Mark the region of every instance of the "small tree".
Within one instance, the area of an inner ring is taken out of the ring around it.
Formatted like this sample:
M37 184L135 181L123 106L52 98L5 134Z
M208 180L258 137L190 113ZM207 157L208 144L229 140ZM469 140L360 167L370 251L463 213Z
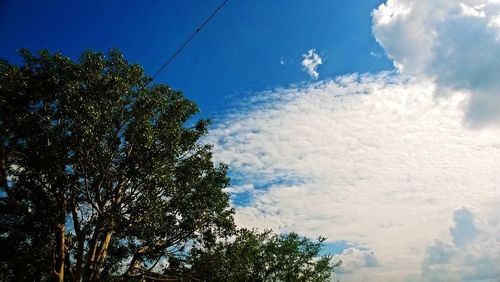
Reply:
M150 80L139 66L129 64L118 51L112 50L107 58L101 53L86 52L76 63L60 54L53 55L44 50L35 56L24 49L21 53L25 63L21 67L0 60L0 250L0 280L46 280L52 277L56 280L97 281L121 272L125 277L138 277L151 270L153 265L162 258L179 259L185 254L185 246L210 245L219 236L230 234L234 228L231 210L228 206L228 196L221 190L229 184L225 165L213 166L210 147L199 143L200 137L205 134L208 121L201 120L189 126L191 117L197 112L197 107L177 92L164 85L147 86Z
M295 281L299 282L307 281L320 282L329 280L334 268L340 265L340 261L335 264L331 264L331 256L321 256L320 254L325 238L321 237L315 242L294 233L277 235L267 231L260 233L254 230L240 229L234 239L220 242L211 249L194 250L191 263L191 275L206 281L232 281L236 282L245 281Z

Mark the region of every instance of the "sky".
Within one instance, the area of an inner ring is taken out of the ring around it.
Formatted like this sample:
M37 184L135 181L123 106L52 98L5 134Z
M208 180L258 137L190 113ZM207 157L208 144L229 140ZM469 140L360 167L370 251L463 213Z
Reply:
M291 0L271 1L229 0L220 12L155 80L182 91L200 106L200 116L214 121L204 141L214 144L214 160L229 164L232 184L226 191L230 194L237 224L246 227L270 228L278 232L296 232L312 238L328 237L326 250L344 262L333 277L342 281L500 281L500 271L500 123L500 0L395 0L379 1ZM86 49L106 51L114 47L120 49L131 63L140 63L151 76L162 64L222 1L152 1L6 1L0 2L0 57L13 62L20 62L15 50L20 48L57 50L74 59Z

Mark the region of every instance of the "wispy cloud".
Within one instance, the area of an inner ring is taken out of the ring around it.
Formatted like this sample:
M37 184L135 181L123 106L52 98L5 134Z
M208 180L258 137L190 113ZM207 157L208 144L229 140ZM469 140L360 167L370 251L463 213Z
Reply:
M327 236L331 241L342 240L356 243L358 250L370 250L379 267L370 267L353 258L352 268L357 270L345 274L345 279L398 280L414 277L417 281L422 279L421 265L427 249L437 238L444 242L449 241L450 216L457 207L468 205L486 208L500 204L500 179L497 172L500 165L500 133L493 131L474 131L462 127L463 106L468 94L458 92L446 99L435 100L433 94L436 85L431 81L416 80L392 74L366 75L353 75L338 77L335 81L320 82L303 88L283 89L261 93L237 108L212 130L208 141L215 144L215 159L230 164L236 184L234 192L246 191L251 197L245 206L237 206L236 218L239 225L274 229L278 231L295 231L313 237L320 235Z
M280 57L280 63L279 61L280 65L286 65L287 62L286 61L283 57Z
M311 49L305 54L303 54L303 60L301 64L302 64L303 68L312 78L317 79L319 78L319 74L317 71L318 66L322 64L322 60L320 56L315 52L315 49Z

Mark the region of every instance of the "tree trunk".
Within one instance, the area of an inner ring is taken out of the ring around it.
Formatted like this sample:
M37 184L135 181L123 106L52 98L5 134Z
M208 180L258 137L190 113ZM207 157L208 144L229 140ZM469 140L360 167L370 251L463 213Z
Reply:
M89 248L86 265L83 271L85 281L96 281L99 279L101 268L103 262L106 257L108 248L111 241L113 231L109 226L107 231L103 231L103 225L102 220L96 226L93 234L89 244Z
M104 235L102 241L100 245L97 249L95 253L95 258L94 256L92 270L90 278L91 281L98 281L101 273L100 274L101 270L102 263L103 263L107 253L107 250L109 246L112 237L112 233L111 231L107 231Z
M84 277L84 281L90 281L92 276L93 276L95 264L95 255L97 251L98 241L99 236L101 232L102 226L101 220L99 220L95 228L90 241L89 244L89 248L87 254L87 261L85 267L83 271Z
M54 257L55 258L53 271L54 275L54 281L62 282L64 281L65 251L65 228L64 224L58 224L55 229L55 233L56 243Z
M82 232L76 209L76 207L73 203L71 211L73 219L73 224L75 232L77 239L77 249L75 258L76 262L76 264L73 273L73 281L80 281L82 272L83 261L84 245L85 236Z
M112 236L112 231L107 231L106 233L99 249L98 255L95 261L96 261L98 265L102 264L107 254L107 252Z
M6 158L6 154L5 147L4 143L3 138L0 138L0 183L0 187L3 187L3 189L7 190L7 175Z

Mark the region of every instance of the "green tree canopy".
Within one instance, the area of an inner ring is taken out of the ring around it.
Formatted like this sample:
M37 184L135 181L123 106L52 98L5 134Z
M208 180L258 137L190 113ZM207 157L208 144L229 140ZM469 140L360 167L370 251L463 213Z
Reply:
M180 93L164 85L147 86L150 79L144 75L142 68L128 63L118 51L113 50L107 57L100 53L86 52L76 63L61 55L42 51L36 57L25 50L21 52L25 63L21 66L15 66L4 61L0 62L0 185L1 192L0 209L1 279L18 280L45 280L52 276L60 280L104 280L108 274L124 271L130 276L140 275L160 257L175 257L183 253L186 244L193 246L214 242L215 238L229 234L234 228L231 210L228 205L228 196L221 190L229 184L225 165L214 166L209 145L200 144L199 139L206 132L207 120L201 120L188 127L190 119L197 111L197 107Z
M76 63L63 55L42 51L35 55L22 49L23 64L18 66L0 59L0 281L93 281L159 279L175 279L186 281L326 281L335 266L330 264L330 257L319 257L323 239L313 242L296 234L276 235L268 231L261 233L251 230L236 230L227 194L222 190L229 185L226 165L214 165L210 146L199 140L207 132L208 120L192 121L198 109L179 92L161 84L149 86L150 78L146 76L140 66L128 63L118 51L112 50L107 57L103 53L85 52ZM159 268L159 261L167 261L163 268Z
M277 235L270 231L258 232L254 230L240 229L234 238L219 243L210 249L194 252L191 261L191 272L193 276L204 277L205 281L229 281L233 282L256 281L278 281L315 282L328 281L335 267L342 263L331 264L331 256L320 254L325 238L320 237L316 242L295 233Z

